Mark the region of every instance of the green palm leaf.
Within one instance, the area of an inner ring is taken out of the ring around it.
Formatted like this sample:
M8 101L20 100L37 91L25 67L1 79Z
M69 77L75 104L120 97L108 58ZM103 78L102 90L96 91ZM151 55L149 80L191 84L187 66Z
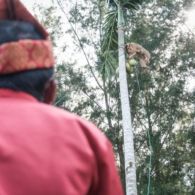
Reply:
M130 10L136 10L142 2L144 0L100 0L99 2L102 6L102 4L106 5L107 2L107 12L104 16L102 32L103 32L102 36L101 47L101 58L100 56L101 61L98 68L102 73L104 76L104 78L112 76L116 72L118 61L118 57L117 53L118 49L118 28L117 23L118 19L117 4L119 2L123 8Z
M120 3L122 7L122 8L131 9L138 9L139 5L144 1L142 0L108 0L108 5L112 7L117 7L117 3Z
M138 9L141 4L143 1L144 0L121 0L121 6L124 8L134 10Z

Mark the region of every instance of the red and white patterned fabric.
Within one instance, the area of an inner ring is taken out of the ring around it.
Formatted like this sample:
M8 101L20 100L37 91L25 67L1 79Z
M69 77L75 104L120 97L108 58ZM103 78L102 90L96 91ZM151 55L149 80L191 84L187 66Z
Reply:
M53 67L54 63L54 59L52 53L52 47L50 42L46 40L22 40L15 42L7 43L0 45L0 74L6 74L19 72L23 71L36 69L49 68Z

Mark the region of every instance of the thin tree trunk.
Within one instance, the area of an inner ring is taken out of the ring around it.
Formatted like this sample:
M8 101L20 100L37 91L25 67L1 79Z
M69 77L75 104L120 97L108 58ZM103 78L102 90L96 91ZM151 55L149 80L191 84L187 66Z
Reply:
M131 121L131 114L129 100L128 88L127 83L127 79L125 61L125 53L124 46L125 48L124 41L124 20L123 11L120 4L118 6L118 31L119 63L119 74L120 88L120 92L122 111L122 116L124 135L124 146L125 166L126 186L126 195L137 195L136 176L135 159L134 150L133 135L133 131Z

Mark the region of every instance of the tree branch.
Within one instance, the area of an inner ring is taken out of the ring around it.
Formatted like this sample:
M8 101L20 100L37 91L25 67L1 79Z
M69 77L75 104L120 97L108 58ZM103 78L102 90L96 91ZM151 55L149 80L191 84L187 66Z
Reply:
M69 19L65 11L64 10L60 0L57 0L57 4L58 4L61 10L64 14L68 21L77 39L79 43L79 45L84 55L90 70L97 84L100 88L102 91L103 89L103 88L99 82L95 74L91 65L90 64L89 60L85 51L82 44L80 39L77 33Z

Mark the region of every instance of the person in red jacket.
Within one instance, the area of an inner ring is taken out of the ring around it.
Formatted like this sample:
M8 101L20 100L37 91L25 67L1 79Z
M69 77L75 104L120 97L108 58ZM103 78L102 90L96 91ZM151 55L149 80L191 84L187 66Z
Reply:
M0 195L121 195L123 194L121 185L115 164L112 146L106 137L92 124L75 115L50 105L54 100L56 88L53 78L53 71L54 61L52 53L52 48L48 34L35 18L29 13L19 0L0 0Z

